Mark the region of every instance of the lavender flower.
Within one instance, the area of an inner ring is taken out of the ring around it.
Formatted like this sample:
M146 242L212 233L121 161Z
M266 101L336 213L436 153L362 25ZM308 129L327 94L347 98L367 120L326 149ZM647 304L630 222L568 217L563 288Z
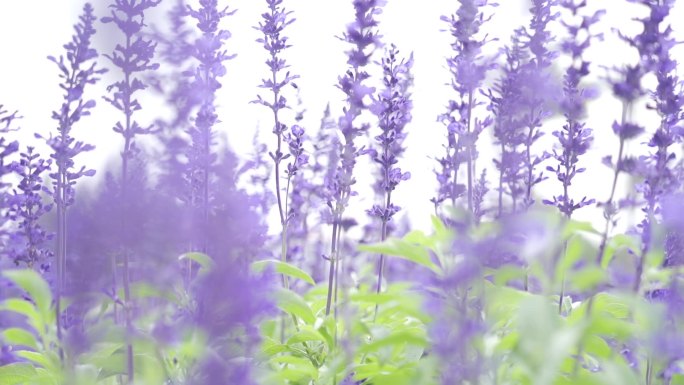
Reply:
M9 159L11 155L17 152L19 148L19 141L9 141L5 135L0 138L0 247L1 245L0 258L5 254L4 250L7 250L6 241L7 232L5 223L7 219L6 214L6 208L9 207L9 192L8 190L9 184L3 182L4 177L12 172ZM17 129L12 128L14 120L19 118L16 111L9 115L8 111L3 109L3 105L0 105L0 134L5 134Z
M486 95L490 101L488 108L494 116L494 132L495 144L499 146L501 154L499 159L494 159L494 163L499 172L498 185L498 216L503 215L503 195L509 195L512 200L513 211L515 211L519 200L525 192L524 179L524 153L521 153L520 148L526 141L522 112L525 108L523 89L526 84L529 64L528 57L520 40L521 30L516 30L511 45L504 48L505 65L502 69L503 73L492 89L486 90Z
M83 168L75 169L74 158L81 153L93 150L94 146L75 140L71 135L71 129L82 117L90 115L90 111L95 105L95 100L84 100L83 95L87 84L95 84L106 70L96 67L97 51L91 47L91 40L96 31L93 25L96 20L91 4L85 3L79 23L74 26L75 32L71 42L65 45L66 61L64 56L57 58L51 56L47 58L58 66L63 83L59 86L66 92L60 110L52 112L52 118L58 122L57 136L51 135L45 139L52 150L51 156L54 160L58 170L50 175L53 180L53 197L57 213L57 246L56 250L57 268L57 305L56 310L58 323L57 328L58 336L61 336L61 309L59 304L61 293L64 289L67 263L67 208L73 204L75 197L75 183L83 176L94 176L95 170Z
M593 204L596 200L583 197L578 203L570 197L569 189L575 176L585 171L582 167L578 168L579 158L587 152L592 142L592 130L579 120L585 116L585 103L591 95L591 91L581 87L582 79L589 74L589 63L584 57L584 51L590 46L592 39L601 39L602 35L592 34L590 29L600 18L606 12L598 11L591 15L587 16L582 15L580 25L574 25L562 22L568 32L569 37L562 42L563 51L571 57L572 62L565 72L563 89L564 95L561 105L566 121L561 130L554 131L553 135L557 138L561 151L553 150L553 157L557 162L555 168L547 165L547 170L556 174L557 179L563 185L563 193L554 197L550 200L544 200L545 204L556 206L565 216L571 217L574 211L588 205ZM586 1L572 1L562 3L563 7L570 11L573 16L577 16L586 5Z
M48 272L53 252L49 244L54 235L44 229L40 223L43 218L52 208L52 204L44 204L42 193L49 193L48 188L43 183L43 174L50 169L52 161L40 158L40 154L34 153L34 148L29 146L26 150L20 154L20 160L11 164L9 168L21 177L20 183L9 198L9 219L16 223L16 229L10 236L10 243L9 256L17 266L23 264L32 269L39 268L44 272Z
M281 260L288 262L288 225L290 220L288 206L290 202L290 188L297 188L291 185L298 170L308 162L308 157L304 152L303 147L304 129L298 125L293 125L288 133L288 126L282 122L281 110L289 108L287 100L283 95L284 88L290 85L297 87L293 82L300 76L289 73L287 62L281 56L284 50L291 47L284 33L285 29L295 21L291 16L292 12L287 10L282 6L283 0L266 0L269 10L262 14L262 21L255 28L263 34L263 38L256 39L269 55L266 64L270 71L270 77L263 79L259 87L270 91L272 98L270 102L260 95L252 102L263 105L271 110L273 117L273 133L276 137L276 143L275 150L268 153L274 164L275 191L281 228ZM281 162L287 158L292 158L285 171L286 181L284 196L281 185ZM287 143L290 154L286 155L283 151L283 142ZM284 288L289 286L287 278L283 277Z
M684 102L683 88L676 71L677 63L672 57L671 50L677 43L672 35L672 27L662 25L674 5L673 1L668 0L661 2L643 0L638 2L649 8L649 17L640 20L644 27L642 33L632 39L627 39L639 52L646 69L655 73L657 84L656 90L651 95L653 107L660 117L660 124L647 145L654 151L640 158L638 171L645 180L639 187L647 204L642 210L646 216L640 224L642 239L642 248L637 269L635 288L637 291L640 284L644 260L651 246L651 234L661 197L675 192L682 184L674 171L675 152L669 148L681 140L679 123L684 119L681 113Z
M135 99L134 94L145 89L146 85L136 76L148 70L155 70L160 66L152 62L154 55L155 43L142 37L145 11L158 5L162 0L115 0L110 6L112 15L101 19L103 23L114 23L125 36L124 45L118 43L112 54L104 55L123 73L123 79L111 84L107 89L114 94L104 99L124 114L124 121L115 123L113 130L123 136L124 142L123 149L121 153L121 193L120 206L124 214L121 223L121 232L128 232L128 226L130 218L130 201L132 197L128 190L129 178L129 164L133 155L137 151L135 139L136 135L148 134L153 132L153 126L143 127L133 117L134 113L142 109L139 101ZM123 241L124 246L123 257L123 282L125 306L125 322L128 335L132 333L130 305L131 298L129 268L129 250L125 249L129 242L129 237L125 237ZM127 367L128 383L134 383L133 345L129 342L127 346Z
M386 3L382 0L355 0L353 4L355 11L355 21L347 26L346 32L340 38L353 46L347 53L349 68L343 76L338 77L338 88L347 96L346 105L338 124L343 138L341 145L339 159L334 176L328 182L328 190L332 193L327 203L330 210L333 226L332 230L328 293L326 305L326 315L330 315L333 287L335 280L342 226L343 215L351 196L356 194L352 189L355 182L353 174L356 158L362 153L356 146L354 139L366 132L369 127L368 123L359 125L356 121L367 106L364 100L373 93L374 89L363 84L370 76L363 68L369 63L372 53L371 49L380 45L380 35L375 31L378 24L375 18L381 11L381 7Z
M558 13L552 13L552 9L556 4L558 0L533 0L533 5L530 10L533 16L529 28L525 33L527 38L525 44L532 56L529 70L533 71L528 78L526 86L528 90L526 103L528 111L524 116L523 120L527 130L527 135L524 142L525 152L524 163L526 170L526 176L525 180L526 190L525 197L523 202L526 207L533 203L531 194L533 186L545 179L542 173L537 174L535 168L548 158L548 154L533 155L532 146L544 134L541 130L544 118L550 116L547 98L551 95L552 91L549 85L552 81L548 70L557 54L547 48L554 40L551 34L547 29L549 24L558 17Z
M211 187L214 177L213 173L218 158L213 149L215 142L214 126L219 122L215 105L216 91L222 87L218 79L226 73L224 62L235 57L221 50L225 40L231 37L230 31L219 29L219 25L223 18L234 14L236 10L230 11L226 8L219 10L216 0L201 0L199 9L195 10L188 6L189 15L194 18L202 34L192 47L188 47L192 56L200 63L188 74L193 78L189 88L190 94L198 95L199 109L194 119L194 124L188 131L191 141L187 154L188 162L186 176L189 192L189 202L193 215L193 248L206 252L208 247L207 234L214 196Z
M490 59L483 59L481 51L488 41L486 37L479 37L480 28L492 17L485 17L483 11L488 6L497 6L486 1L460 0L460 6L457 12L449 17L442 15L441 20L447 23L451 34L455 40L451 45L454 55L446 60L452 76L450 85L457 94L456 98L448 102L447 111L438 118L447 128L448 143L445 147L446 153L444 157L439 159L441 169L436 172L439 188L437 196L431 199L436 208L445 200L449 199L454 207L457 199L465 192L467 196L467 206L470 213L473 209L473 184L474 162L477 156L476 143L480 133L491 124L491 120L480 121L473 117L474 109L483 103L478 102L476 95L488 71L495 67ZM458 183L459 170L462 163L466 163L467 186Z
M384 88L374 99L370 109L378 117L381 134L375 137L376 145L367 151L371 157L380 167L379 187L381 204L374 204L372 208L366 212L371 216L381 220L381 241L385 241L388 235L388 223L400 209L391 201L391 195L400 182L410 179L410 172L404 172L396 165L404 151L403 142L406 136L404 129L411 119L412 102L407 89L411 79L410 73L413 63L412 54L408 60L403 59L399 61L397 57L399 52L393 44L386 53L380 64L383 70L383 80ZM384 271L385 256L381 254L378 266L378 279L376 291L380 293Z

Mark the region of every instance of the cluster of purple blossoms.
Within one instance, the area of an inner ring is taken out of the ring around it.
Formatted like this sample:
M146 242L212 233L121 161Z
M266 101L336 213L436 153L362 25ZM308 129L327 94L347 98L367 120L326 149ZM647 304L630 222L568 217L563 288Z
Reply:
M646 69L655 75L657 82L656 90L649 92L652 102L650 107L658 113L661 122L648 141L649 154L639 157L637 165L637 172L644 180L639 189L644 198L646 206L643 210L645 217L640 225L644 250L642 252L642 257L650 247L652 228L661 198L674 193L681 184L675 169L676 154L672 146L681 141L682 128L678 125L682 122L681 108L684 104L684 88L677 74L677 62L672 56L672 49L676 44L671 25L663 25L675 2L668 0L663 2L645 1L638 1L649 9L649 16L640 20L644 27L643 32L635 38L628 40L639 52Z
M585 58L585 52L590 46L593 39L601 39L603 35L591 33L591 27L598 22L604 11L598 11L589 15L583 15L582 11L586 6L586 1L569 0L560 4L574 17L579 17L581 21L577 24L571 24L561 21L568 32L569 37L562 42L562 49L572 60L564 75L563 84L563 97L560 106L566 119L562 129L552 132L559 145L559 149L553 149L552 157L557 163L555 167L547 166L547 170L556 174L557 180L562 184L563 193L555 196L550 200L544 200L543 203L557 207L561 213L570 218L575 210L593 204L596 200L583 197L577 202L571 196L569 190L573 180L577 174L583 173L587 169L578 166L580 157L588 151L593 139L591 128L586 127L586 123L581 121L586 115L585 107L586 103L592 96L592 90L584 88L581 83L590 74L590 64Z
M504 48L505 64L502 75L492 90L486 91L491 103L488 107L494 116L494 135L501 151L500 158L493 160L499 172L498 189L498 216L503 213L503 196L507 194L511 198L512 212L527 208L534 203L532 196L532 188L546 178L542 173L536 171L537 167L550 156L547 152L536 156L531 148L544 133L541 129L544 121L550 114L548 100L553 98L555 91L549 69L557 53L546 48L554 41L547 26L559 16L551 10L556 4L556 0L535 0L531 9L532 17L529 28L520 28L515 31L510 45Z
M12 172L10 168L10 164L9 160L10 156L18 151L19 147L19 142L15 140L10 142L6 135L11 131L16 130L13 126L15 120L19 118L16 112L10 113L3 109L3 105L0 105L0 134L4 134L0 139L0 228L0 244L2 250L7 250L6 244L7 240L6 238L8 234L6 227L7 218L6 215L6 209L8 206L9 193L8 188L12 186L7 183L3 182L4 177ZM0 256L5 253L0 251Z
M482 25L490 19L483 12L487 6L497 6L486 1L461 0L459 10L453 15L440 18L449 25L449 30L455 41L451 44L454 56L447 58L447 64L452 76L450 86L457 94L457 98L449 102L446 112L439 117L439 121L446 125L448 142L445 148L446 154L438 160L440 168L435 171L439 186L437 196L431 199L436 209L445 201L449 200L452 206L456 206L456 200L467 193L467 206L469 211L473 212L473 203L475 163L477 156L476 143L480 133L492 123L490 117L482 120L473 117L475 109L484 103L478 101L476 97L488 71L494 69L494 61L482 56L482 49L490 41L485 37L478 36ZM459 169L464 162L467 167L466 173L467 185L459 182Z
M41 158L39 154L34 151L34 147L29 146L25 151L20 153L20 160L13 162L9 165L10 170L17 174L21 179L17 186L18 190L14 189L8 199L8 218L16 224L16 228L10 236L9 245L9 256L18 267L21 263L30 269L39 268L43 271L48 271L52 258L54 254L50 242L53 238L54 234L46 230L41 223L43 216L52 210L53 205L44 202L43 193L49 193L49 189L44 185L43 174L51 169L52 161Z
M408 89L411 81L411 70L413 63L413 55L406 59L398 60L399 50L392 44L380 63L383 70L383 81L384 89L374 96L370 109L377 117L381 134L375 137L375 146L365 151L371 156L372 160L380 166L380 175L374 187L382 203L373 205L366 213L381 220L380 240L385 242L389 231L388 224L396 213L400 211L400 207L392 203L392 193L400 183L410 178L410 172L404 172L396 165L405 150L403 143L406 137L405 128L411 119L412 103ZM380 255L378 266L378 274L377 291L380 292L384 273L385 255Z
M190 139L190 144L186 149L187 165L183 173L187 185L185 201L191 211L192 234L191 239L191 249L207 252L209 227L215 199L213 188L218 158L214 149L216 145L214 127L219 121L215 106L216 92L222 87L218 79L226 74L224 62L235 57L223 50L224 43L231 35L229 31L220 29L220 24L224 17L233 15L236 10L219 9L216 0L202 0L197 10L187 6L188 15L193 18L201 34L192 45L187 46L187 55L196 59L198 63L193 69L186 72L189 79L187 99L195 98L198 109L191 125L187 129Z
M351 197L357 194L352 188L356 182L353 174L357 159L364 152L356 146L355 139L367 132L370 127L369 123L359 123L358 118L368 106L366 99L372 95L375 89L365 84L371 75L364 68L369 64L374 49L381 45L380 36L377 31L378 23L376 17L382 12L383 0L355 0L353 4L355 12L355 21L347 26L347 31L339 38L353 46L347 53L349 68L343 76L338 77L338 87L346 96L346 105L338 122L338 126L343 139L339 146L338 162L334 165L335 169L334 174L327 180L326 187L328 191L327 204L329 208L332 225L331 249L329 257L330 265L328 283L328 296L326 306L326 314L330 314L332 299L333 286L337 283L337 268L339 257L341 235L344 229L343 216Z
M266 0L270 12L261 14L263 21L255 29L263 33L263 37L257 40L269 55L266 64L270 71L270 77L263 79L259 87L270 91L272 95L272 101L268 101L259 94L254 102L263 105L271 110L273 117L273 133L276 137L276 143L275 150L269 153L274 165L275 191L278 211L281 227L281 259L287 262L289 253L288 229L291 216L299 213L290 212L292 208L290 195L291 191L298 187L293 185L298 171L308 163L308 156L304 152L303 148L305 133L303 128L296 124L288 128L287 124L283 123L282 116L283 110L290 108L287 99L283 94L288 86L297 87L294 81L300 77L289 72L286 60L281 56L283 51L291 47L287 38L284 34L284 30L296 20L291 17L292 12L287 10L282 6L283 0ZM284 193L281 184L281 162L289 158L290 160L284 171L286 183ZM285 154L283 150L283 143L288 145L289 154Z
M133 212L131 204L134 191L130 188L135 175L132 171L133 164L140 151L136 144L135 137L155 132L153 126L143 127L134 119L134 114L143 108L135 96L136 92L146 90L146 84L138 77L147 71L159 69L159 64L153 63L155 43L143 37L144 17L146 11L158 5L162 0L116 0L110 5L111 16L103 17L101 21L105 23L114 23L125 37L124 42L117 44L113 52L105 55L122 74L124 78L108 86L111 96L104 99L124 114L124 119L114 125L113 130L122 136L124 141L121 156L120 186L119 207L121 211L120 230L122 253L122 284L124 292L124 319L128 336L133 334L132 326L130 278L130 244L135 235L135 229L132 225ZM134 357L133 346L129 341L127 345L127 374L129 383L134 381Z
M382 199L383 204L379 205L375 204L367 213L373 217L378 217L385 226L400 209L391 202L391 193L401 181L409 180L410 172L402 172L401 168L395 166L405 150L404 143L406 136L405 127L411 120L412 102L408 90L411 80L411 70L413 63L412 55L407 59L398 60L399 51L393 44L380 63L383 69L383 81L384 89L374 98L370 109L378 118L378 124L383 133L374 138L376 142L375 146L366 151L380 167L380 176L376 183L375 189Z

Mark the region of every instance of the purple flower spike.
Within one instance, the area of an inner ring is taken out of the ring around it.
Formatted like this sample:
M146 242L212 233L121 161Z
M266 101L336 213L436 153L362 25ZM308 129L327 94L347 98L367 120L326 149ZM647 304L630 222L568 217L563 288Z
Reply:
M16 229L10 236L10 242L9 255L17 266L23 264L27 267L33 269L39 268L43 272L48 271L53 253L50 243L54 235L43 228L40 223L44 215L51 211L52 205L43 202L43 193L49 193L48 188L43 185L43 174L50 169L52 161L43 159L35 152L33 147L27 147L27 151L20 154L20 160L11 164L9 168L21 177L20 183L9 198L9 219L16 223Z
M79 169L75 169L74 158L81 153L93 150L94 146L75 140L71 135L71 130L82 117L90 115L90 110L95 107L95 101L83 98L86 86L95 84L106 70L97 67L95 60L98 56L97 51L91 47L91 39L95 33L94 24L96 20L91 4L86 3L83 8L83 13L80 17L80 22L74 26L75 32L72 41L65 45L66 55L58 58L49 55L48 59L56 64L60 72L60 78L64 81L59 85L65 92L63 101L59 110L52 113L52 118L58 123L56 136L51 133L45 140L52 150L51 156L58 169L50 175L53 180L52 196L57 209L57 246L56 250L58 298L64 288L66 269L67 246L66 242L67 208L73 204L75 199L75 183L83 176L93 176L96 171L83 166Z
M547 29L550 23L556 19L558 14L551 11L556 4L556 0L535 0L531 9L532 19L529 28L520 28L515 31L510 45L504 49L506 61L502 76L493 89L488 91L487 95L491 101L490 109L493 113L495 121L494 134L501 153L500 158L493 161L499 171L498 196L498 216L503 214L503 195L511 196L512 212L526 209L535 202L532 197L532 188L546 178L542 172L537 171L542 162L549 158L551 154L534 155L533 146L543 134L542 128L543 122L550 114L548 100L555 97L554 81L550 75L549 68L557 53L546 48L554 41Z
M365 152L357 148L354 140L368 131L369 124L358 124L357 119L368 106L366 99L372 95L375 89L365 84L370 76L364 68L369 62L374 49L380 45L380 36L377 31L378 21L374 18L382 12L381 7L386 3L382 0L355 0L353 4L355 11L355 21L348 25L346 32L339 38L353 46L347 53L349 67L343 76L338 77L338 87L346 96L346 105L343 110L343 115L337 123L343 138L339 146L339 155L334 174L327 179L326 183L329 193L327 205L330 209L330 216L333 227L332 231L328 288L328 293L326 305L326 316L331 313L333 285L337 283L336 262L339 256L341 234L343 229L343 217L350 198L357 193L352 189L356 181L353 175L357 157Z
M644 266L644 260L651 247L653 227L656 223L662 198L676 192L681 186L681 178L675 169L675 162L678 151L671 146L681 142L680 124L684 119L681 110L684 105L684 88L677 74L678 62L673 58L672 49L679 43L674 39L672 27L664 22L669 15L675 3L670 0L660 1L638 0L637 2L647 7L649 11L648 16L639 20L643 26L642 33L631 39L625 39L639 51L644 70L655 74L657 85L655 91L649 92L652 101L650 108L656 111L660 118L660 123L648 142L649 152L638 159L636 172L644 178L643 183L637 186L645 201L645 205L642 209L645 217L638 226L641 232L642 244L636 275L635 292L639 289Z
M561 102L561 107L566 120L562 128L553 132L558 142L560 150L554 148L552 157L558 164L554 167L548 166L547 170L555 173L558 181L563 185L563 193L554 197L550 200L544 200L543 203L555 206L567 217L571 217L574 211L588 205L595 204L595 200L584 197L578 202L570 197L569 189L574 178L577 174L581 173L586 169L577 166L579 162L579 158L587 152L593 139L592 130L579 120L584 118L586 101L591 93L581 86L581 82L589 73L589 63L584 57L584 52L590 46L592 39L601 39L602 35L591 34L591 27L598 22L604 11L598 11L590 15L582 15L579 24L570 24L562 22L568 32L569 37L562 42L563 51L572 58L572 64L566 69L563 85L563 98ZM574 16L578 15L586 5L586 1L580 0L563 1L562 6Z
M8 249L6 242L7 233L5 230L5 223L7 220L6 210L9 206L9 194L8 187L11 185L3 182L4 176L9 174L13 171L10 167L9 157L18 151L19 145L18 141L9 141L4 135L0 137L0 247L0 258L3 257ZM3 105L0 105L0 134L4 134L17 129L12 127L14 122L18 117L16 112L10 113L3 109Z
M105 55L122 73L123 78L107 87L113 95L103 98L123 113L125 119L116 123L112 129L123 136L124 144L121 153L121 188L119 207L122 213L120 224L120 233L124 235L122 247L123 272L122 277L126 310L124 316L127 333L133 333L132 325L129 260L131 252L131 232L129 226L133 218L131 201L133 195L131 190L134 158L139 151L135 141L135 136L154 133L153 126L143 127L134 118L135 112L143 108L134 95L139 91L145 90L147 87L140 77L145 72L158 69L159 65L152 62L156 45L150 40L143 37L144 17L146 11L158 5L162 0L114 0L110 6L112 15L102 18L102 23L114 23L125 37L123 45L118 43L113 52ZM134 355L132 343L127 343L127 370L128 382L134 383Z
M481 104L476 97L487 72L495 67L492 60L483 58L482 49L490 41L485 37L479 36L480 29L491 17L485 17L483 12L487 6L497 6L486 1L461 0L459 10L453 15L440 18L449 25L449 30L454 40L451 45L455 55L446 59L452 76L450 85L457 95L455 99L449 101L446 112L438 118L447 128L448 143L445 147L446 154L438 160L440 168L435 171L439 185L437 196L431 199L436 209L448 199L454 207L456 200L466 193L468 211L473 212L473 196L474 188L473 179L475 158L477 157L476 144L479 134L491 124L490 120L479 121L473 117L474 111ZM464 162L466 166L466 184L458 183L459 169Z
M215 105L216 93L221 87L219 80L226 72L224 62L235 57L222 49L224 43L231 35L228 30L219 29L219 25L224 17L233 15L237 10L228 11L228 7L219 10L217 0L202 0L197 10L187 5L188 15L193 18L201 34L192 46L187 47L187 54L195 58L198 63L195 68L187 73L191 79L188 88L187 99L196 98L199 109L194 118L194 124L187 129L192 142L187 150L188 161L185 178L188 184L188 202L192 212L192 249L208 252L208 241L207 237L213 202L215 198L211 187L216 177L215 171L218 161L218 156L215 151L215 126L219 121Z

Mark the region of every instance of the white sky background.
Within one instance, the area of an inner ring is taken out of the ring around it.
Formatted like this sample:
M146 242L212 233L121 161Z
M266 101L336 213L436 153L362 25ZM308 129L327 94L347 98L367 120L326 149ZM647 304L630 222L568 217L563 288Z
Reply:
M415 80L413 121L407 128L408 135L406 156L399 166L412 173L412 178L398 187L394 200L408 211L415 227L428 229L436 182L432 170L437 163L430 158L441 155L445 128L435 120L453 94L447 85L449 73L444 60L450 53L451 35L441 30L447 26L438 17L455 12L459 5L457 0L389 0L381 18L381 32L386 43L395 43L405 55L413 50L415 58L414 74ZM60 106L62 96L56 66L45 57L63 54L62 45L70 40L84 2L73 0L0 0L0 104L11 110L19 110L22 116L20 137L23 144L34 143L33 132L48 134L56 127L50 112ZM318 128L325 105L330 102L335 120L341 113L344 96L335 86L338 76L346 71L345 44L336 39L353 17L352 0L285 0L286 7L293 11L297 20L286 32L293 46L287 55L292 72L302 76L297 82L307 111L304 124L312 136ZM249 154L252 149L251 141L257 127L261 126L261 137L270 145L273 141L271 116L265 107L248 103L256 97L259 80L267 74L264 49L254 40L261 34L252 28L266 9L266 2L259 0L227 0L218 2L239 10L222 25L233 34L226 47L230 53L238 53L237 58L226 63L227 73L218 99L221 124L216 128L238 154ZM589 53L593 59L592 76L601 86L603 96L590 105L588 126L595 129L596 139L589 155L581 161L587 172L579 177L571 190L576 198L586 195L603 202L609 194L612 171L600 164L600 158L617 152L617 140L609 125L620 116L620 105L600 79L606 73L597 65L619 65L636 59L634 51L620 43L610 29L619 26L628 36L639 32L639 23L631 21L632 17L641 15L644 8L621 0L589 0L590 5L607 8L608 12L597 28L605 32L607 40L595 44ZM119 137L110 128L119 118L118 112L101 98L106 85L114 81L115 72L110 72L98 86L90 90L89 96L98 100L92 115L78 124L74 133L77 138L97 145L98 149L77 159L77 163L100 167L107 155L116 154L121 146ZM500 0L501 6L495 9L495 17L483 28L492 36L501 38L489 47L495 49L508 42L512 29L529 23L529 0ZM109 52L120 35L106 31L111 27L97 23L99 52ZM479 166L488 165L495 154L490 147L492 135L486 131L477 143L481 152ZM679 41L684 39L684 2L679 2L670 18ZM547 198L561 190L554 175L537 188L537 196ZM365 187L361 187L362 196L352 203L355 212L371 207L372 197L363 198ZM651 131L658 123L641 108L636 116ZM599 220L600 210L587 207L578 213L577 218ZM368 186L370 177L363 162L358 169L359 186ZM546 133L545 144L552 140L551 132L560 127L562 121L556 120L544 126ZM162 111L156 102L140 97L145 110ZM97 15L102 16L109 1L93 0ZM683 49L677 48L677 58L684 61ZM539 144L537 151L550 150L549 145ZM148 25L164 12L149 16ZM100 64L110 67L109 61L101 57ZM492 184L490 200L496 195ZM489 176L494 177L494 169L490 167ZM625 185L620 196L628 193ZM641 139L630 144L634 148ZM293 93L288 100L296 101Z

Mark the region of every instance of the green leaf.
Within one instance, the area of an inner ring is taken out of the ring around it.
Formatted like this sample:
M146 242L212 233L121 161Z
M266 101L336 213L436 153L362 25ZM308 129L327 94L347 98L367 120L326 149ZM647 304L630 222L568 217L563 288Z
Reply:
M256 272L260 272L264 270L268 264L274 265L275 271L281 274L285 275L302 280L312 285L316 284L313 278L308 274L302 270L297 267L285 262L269 259L271 260L263 260L252 263L252 267Z
M45 321L33 304L23 299L10 298L0 302L0 311L9 311L26 316L29 325L33 327L41 336L45 333Z
M407 329L395 331L387 336L378 339L360 347L358 352L365 353L376 352L385 347L400 345L402 346L406 344L422 347L427 347L427 340L424 329L418 328L407 328Z
M206 271L210 270L214 267L215 263L211 257L203 253L197 252L188 252L190 253L185 253L178 257L178 261L189 260L194 261L200 265L201 269Z
M52 305L52 294L48 283L35 271L28 269L6 270L1 274L28 293L29 297L35 302L36 307L46 320L49 318L50 309Z
M638 249L638 241L632 236L625 234L618 234L611 237L607 241L604 253L601 260L601 267L607 268L613 258L614 258L616 251L623 248L628 249Z
M310 360L304 358L285 355L272 357L270 361L277 364L285 364L285 366L279 369L277 376L280 379L295 381L295 382L305 380L310 378L316 381L318 378L318 371L316 367L314 367Z
M404 240L393 238L392 238L380 243L365 245L359 245L358 250L367 252L399 257L413 262L426 267L439 274L440 270L439 267L433 262L427 249L423 246L412 244Z
M303 342L312 341L317 341L326 342L325 337L318 331L307 325L305 325L291 337L287 341L287 345L290 345Z
M276 294L277 303L279 308L287 313L291 314L302 320L307 324L312 325L316 319L311 309L304 299L296 293L290 290L280 289Z
M36 377L36 370L31 364L25 363L15 363L4 366L0 366L0 384L5 385L22 385L29 384Z
M585 338L583 342L585 351L595 357L604 359L608 359L613 356L613 351L605 340L599 336L594 335L590 335Z
M17 356L21 357L33 362L38 365L50 371L56 371L59 364L51 361L50 358L41 353L31 351L24 350L15 352Z
M5 343L9 345L15 345L28 347L38 351L38 344L36 339L34 335L28 331L20 328L9 328L2 331L0 335Z
M271 338L266 337L262 344L261 352L268 357L270 357L280 353L288 351L288 345L282 344Z

